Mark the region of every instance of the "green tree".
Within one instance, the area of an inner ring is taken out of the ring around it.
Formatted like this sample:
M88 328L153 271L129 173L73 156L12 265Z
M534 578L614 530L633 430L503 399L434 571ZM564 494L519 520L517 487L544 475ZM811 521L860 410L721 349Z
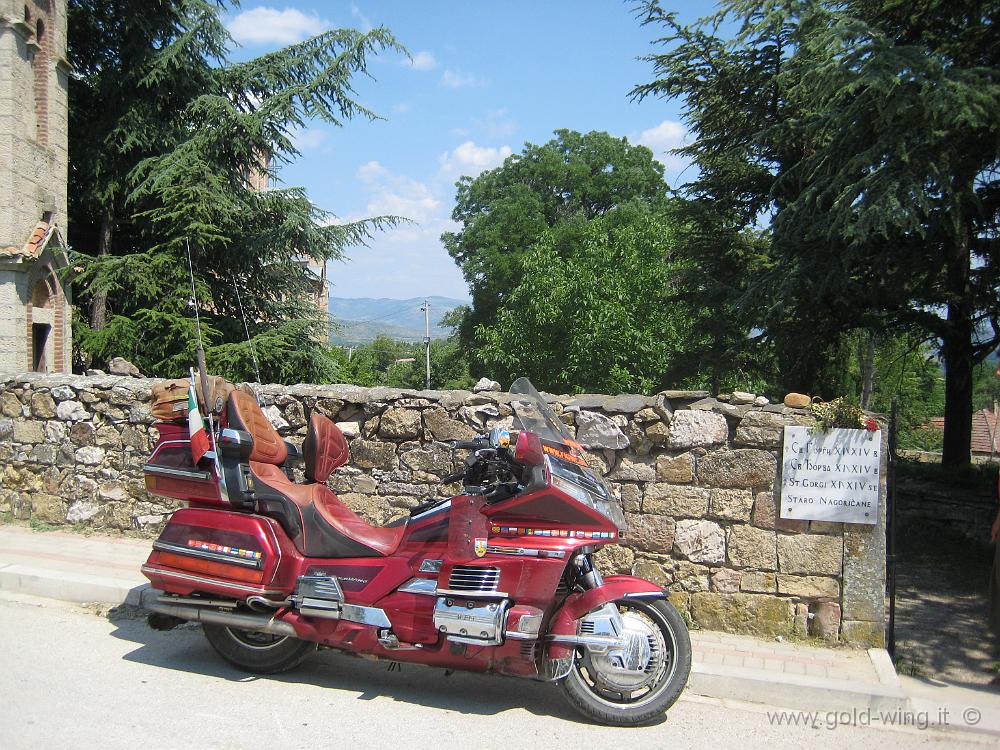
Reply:
M368 387L385 386L422 390L425 385L425 352L423 343L402 342L380 334L372 343L353 348L350 359L343 357L341 361L341 375L345 382ZM456 339L452 336L447 339L433 339L430 346L432 379L430 385L435 389L469 389L475 382L469 374L468 364Z
M1000 344L1000 267L996 236L1000 193L997 171L1000 142L1000 48L994 42L998 2L937 0L905 5L894 0L772 0L766 3L726 0L717 15L684 28L654 0L646 6L646 21L666 27L665 52L651 56L657 80L636 88L635 96L683 97L695 141L685 149L702 171L689 190L696 199L722 190L737 198L747 225L770 217L773 237L769 266L736 302L745 309L766 300L759 326L773 339L775 351L811 364L801 375L806 387L818 380L815 353L830 351L844 333L859 328L917 330L940 341L946 369L944 463L968 463L974 365ZM732 39L722 39L719 28L737 28Z
M456 206L451 217L461 225L459 231L442 234L442 240L452 258L458 263L470 288L472 306L459 329L460 339L466 347L474 344L476 326L493 323L498 311L508 304L509 296L523 277L522 259L539 238L552 227L562 227L560 252L569 252L588 222L631 200L662 206L666 200L667 187L663 180L663 169L647 147L630 145L626 139L595 131L584 134L568 130L556 130L554 139L543 145L527 144L520 154L511 155L501 166L484 172L474 179L464 176L457 184ZM477 352L473 351L473 365L481 364Z
M399 360L416 358L418 344L398 341L381 334L371 344L364 344L353 348L350 357L342 367L341 377L346 382L367 387L393 385L393 377L400 377L409 370L409 364Z
M883 333L875 337L871 361L872 377L872 389L868 408L878 413L890 414L893 399L897 399L901 429L909 429L924 425L933 417L941 417L944 409L944 381L941 366L933 348L924 340L914 334L890 335ZM857 401L861 400L868 349L871 338L867 332L857 331L843 337L842 378L840 392Z
M993 412L995 404L1000 403L1000 378L997 374L1000 370L996 359L982 361L974 370L974 410L987 409Z
M667 257L682 234L667 216L642 204L632 203L615 208L582 226L556 226L545 232L523 257L521 279L492 323L481 324L476 330L478 353L490 375L508 383L521 375L530 377L537 387L556 392L588 390L599 392L651 392L664 385L665 375L680 355L689 332L685 327L690 317L681 304L670 304L675 275L681 268ZM573 236L572 244L565 241L566 232Z
M190 247L209 367L234 379L253 379L255 353L265 381L330 380L338 374L338 360L327 344L328 317L310 301L318 280L303 261L323 262L341 257L346 247L363 242L391 216L340 225L311 203L303 188L277 186L260 190L263 179L276 181L276 169L298 155L291 136L311 118L338 125L351 118L377 116L357 100L351 81L367 72L369 55L398 46L388 30L334 30L246 62L232 63L226 58L231 41L220 19L228 4L220 0L175 0L149 3L138 0L69 0L69 54L77 74L70 86L71 222L80 272L75 281L78 302L89 310L88 327L79 327L79 346L98 361L125 355L149 374L180 375L192 361L196 340L187 254ZM245 343L244 313L253 344Z

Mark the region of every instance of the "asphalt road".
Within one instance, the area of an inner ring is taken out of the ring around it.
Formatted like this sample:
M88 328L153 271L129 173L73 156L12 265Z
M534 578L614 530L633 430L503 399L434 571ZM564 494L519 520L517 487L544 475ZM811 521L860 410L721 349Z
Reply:
M194 625L164 633L150 630L142 619L113 620L55 603L0 598L0 748L216 748L278 747L403 748L591 747L666 748L838 748L980 747L997 739L927 730L891 730L842 726L832 730L771 725L765 707L683 696L660 725L636 729L615 729L588 724L569 708L557 687L500 677L454 673L408 665L390 673L386 665L324 650L290 673L264 678L248 676L221 662Z

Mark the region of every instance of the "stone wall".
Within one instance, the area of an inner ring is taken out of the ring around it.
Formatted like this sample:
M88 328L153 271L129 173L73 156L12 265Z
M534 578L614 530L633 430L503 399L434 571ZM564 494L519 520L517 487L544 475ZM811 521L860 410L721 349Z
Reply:
M957 487L941 482L933 482L910 477L898 476L896 484L897 510L897 526L900 536L912 535L918 538L933 538L937 535L951 539L966 539L971 543L985 548L990 545L990 529L997 512L997 492L995 487Z
M666 391L653 397L635 395L558 397L552 405L586 448L592 465L605 475L629 519L626 542L600 551L604 572L634 573L666 586L675 604L702 627L767 636L810 634L867 645L882 643L884 610L884 506L876 527L779 519L775 497L783 426L812 423L808 414L741 393L711 398L704 392ZM108 376L82 377L23 374L0 380L0 455L5 465L0 478L0 513L4 517L106 530L135 530L154 535L177 504L147 495L141 469L156 435L148 405L152 380ZM452 472L460 459L442 441L468 438L496 424L511 425L510 394L494 392L416 391L336 385L259 387L269 419L290 442L302 441L309 414L315 409L335 420L350 439L352 460L329 480L341 499L372 522L381 524L400 516L428 494L449 495L459 488L439 486L438 479Z

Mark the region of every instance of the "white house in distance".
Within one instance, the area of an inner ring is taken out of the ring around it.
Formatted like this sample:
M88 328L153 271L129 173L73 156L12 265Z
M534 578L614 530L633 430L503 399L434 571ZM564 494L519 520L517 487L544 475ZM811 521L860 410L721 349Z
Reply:
M67 265L64 251L67 221L68 133L68 84L70 67L66 59L67 33L67 0L0 0L0 372L71 372L71 299L58 273Z

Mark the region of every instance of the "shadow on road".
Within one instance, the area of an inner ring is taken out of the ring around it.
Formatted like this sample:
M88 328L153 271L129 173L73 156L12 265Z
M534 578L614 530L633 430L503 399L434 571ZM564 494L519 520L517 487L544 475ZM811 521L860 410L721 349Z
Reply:
M941 681L964 687L996 691L985 684L997 673L998 658L986 629L987 585L992 557L991 550L972 543L967 539L942 533L940 529L918 527L905 530L900 537L897 594L897 670L930 681Z
M331 650L323 650L312 655L292 671L276 675L254 676L238 670L216 654L203 636L198 625L188 624L166 632L150 629L144 619L116 617L111 620L115 626L114 637L137 644L124 658L128 661L235 682L252 682L258 680L309 685L354 693L358 701L381 698L466 714L490 716L521 707L537 715L554 717L577 723L585 720L566 703L556 686L497 675L456 672L449 674L438 668L370 660Z

